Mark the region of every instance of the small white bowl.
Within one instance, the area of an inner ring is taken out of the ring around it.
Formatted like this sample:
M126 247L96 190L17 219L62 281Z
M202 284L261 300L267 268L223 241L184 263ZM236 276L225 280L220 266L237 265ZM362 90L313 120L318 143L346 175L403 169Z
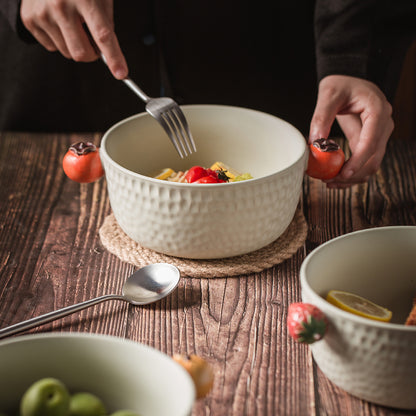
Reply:
M313 356L316 362L325 375L338 386L355 396L382 405L406 409L416 409L416 327L403 325L411 308L413 299L416 295L416 226L393 226L363 230L344 235L324 243L309 254L303 263L300 271L303 302L315 305L325 314L329 322L329 328L323 339L311 345ZM343 290L357 294L391 310L394 314L390 324L364 318L339 309L325 300L327 294L330 289Z
M286 229L292 220L300 197L301 187L308 156L306 141L299 131L286 122L269 114L242 108L211 105L197 105L182 107L196 142L197 152L184 159L180 159L161 126L146 112L124 120L109 129L103 136L100 153L106 176L111 207L119 225L129 237L143 246L168 255L198 259L221 258L244 254L261 248L277 239ZM221 161L243 173L250 173L255 179L240 182L204 185L175 183L153 179L154 173L168 167L184 171L195 165L210 167L215 161Z
M66 385L71 393L82 391L90 392L101 398L110 413L117 410L128 409L138 412L141 416L190 416L195 398L195 389L193 381L184 368L166 355L148 346L116 337L76 333L58 333L21 336L0 342L0 412L11 414L13 410L17 410L19 402L24 392L33 382L46 377L58 378Z

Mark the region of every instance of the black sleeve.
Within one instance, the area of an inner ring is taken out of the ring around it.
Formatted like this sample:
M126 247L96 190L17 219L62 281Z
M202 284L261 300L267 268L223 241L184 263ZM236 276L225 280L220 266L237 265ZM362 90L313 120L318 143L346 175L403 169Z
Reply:
M22 40L30 43L35 42L34 38L30 33L24 26L21 20L20 15L20 0L0 0L0 12L5 18L11 27L18 35Z
M416 0L317 0L315 7L315 38L318 80L332 74L343 74L363 78L376 83L391 100L399 78L403 60L412 40L416 39Z

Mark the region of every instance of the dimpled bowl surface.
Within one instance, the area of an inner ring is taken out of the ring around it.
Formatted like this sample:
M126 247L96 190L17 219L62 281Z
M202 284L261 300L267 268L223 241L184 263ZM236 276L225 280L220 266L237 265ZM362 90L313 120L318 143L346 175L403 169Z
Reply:
M325 375L337 385L357 397L382 405L406 409L416 409L415 375L416 371L416 327L403 325L411 309L412 301L416 294L416 226L398 226L377 228L354 232L334 239L320 246L308 255L301 267L302 300L306 303L314 304L324 312L329 321L329 329L324 338L311 346L314 359ZM328 303L325 299L327 292L332 289L346 290L365 297L391 310L394 314L391 323L384 323L359 317L344 311Z
M308 154L305 140L298 130L279 118L253 110L226 106L197 105L182 107L196 142L197 152L184 159L179 157L164 131L154 119L145 113L124 120L112 127L103 137L100 153L105 171L111 207L119 225L129 237L143 246L168 255L198 259L219 258L239 255L259 249L276 240L286 229L293 218L299 199ZM177 171L184 171L194 165L209 167L216 161L221 161L241 172L250 172L254 180L231 183L203 185L174 183L151 178L157 171L169 167Z
M71 393L82 391L90 392L101 398L109 412L124 409L129 409L137 412L142 416L190 416L195 398L195 387L188 373L168 356L148 346L124 339L110 336L75 333L39 334L16 337L0 342L0 412L12 415L26 389L34 382L45 377L55 377L64 382Z

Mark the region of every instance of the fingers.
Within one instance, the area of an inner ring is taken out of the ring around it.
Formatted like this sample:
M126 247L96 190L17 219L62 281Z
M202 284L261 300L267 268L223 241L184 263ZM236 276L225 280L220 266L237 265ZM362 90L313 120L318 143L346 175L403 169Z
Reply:
M42 45L49 51L54 51L59 50L66 58L70 58L70 55L58 25L53 20L50 16L48 10L39 1L22 0L20 12L22 21L24 25L31 33L41 45Z
M346 101L345 92L327 83L325 79L320 83L317 101L311 122L310 127L309 142L312 142L317 139L322 138L328 138L332 126L337 114L342 111L343 103Z
M393 129L393 122L382 122L376 114L372 115L363 123L361 131L359 133L359 139L354 145L352 155L347 164L345 165L342 173L344 178L359 177L374 174L379 168L385 153L387 142Z
M76 13L70 13L72 14L62 15L57 18L57 23L61 30L62 36L71 58L72 59L77 62L92 62L98 58L98 54L94 47L91 43L84 29L80 15Z
M49 51L58 51L67 58L80 62L90 62L97 59L99 55L96 48L84 30L83 24L86 24L97 47L103 53L109 68L115 77L121 79L126 77L128 73L127 65L114 31L113 16L113 0L22 0L20 9L22 21L25 26L42 45Z
M113 28L113 22L108 21L107 17L101 14L89 14L85 16L85 22L97 47L104 57L107 65L115 78L120 79L126 78L128 74L128 67Z
M48 51L53 52L59 50L66 58L70 59L70 55L63 40L63 39L58 27L54 28L55 34L54 36L51 32L52 37L48 35L49 34L39 27L33 27L31 31L32 34L39 43L45 47ZM59 47L56 45L60 45ZM61 44L60 39L62 42Z
M352 114L338 116L337 119L348 140L352 154L337 177L333 182L341 181L349 184L359 183L367 181L369 177L377 172L381 165L386 149L387 143L395 126L391 117L391 107L388 103L381 100L377 104L367 103L363 112L360 116Z
M351 152L351 157L347 160L339 174L334 178L326 182L329 188L345 188L357 183L366 182L370 176L377 172L380 167L386 150L386 146L394 127L392 116L392 108L376 85L361 79L343 76L331 76L324 79L321 83L315 112L311 123L310 140L314 140L317 134L329 134L331 126L335 116L347 139Z

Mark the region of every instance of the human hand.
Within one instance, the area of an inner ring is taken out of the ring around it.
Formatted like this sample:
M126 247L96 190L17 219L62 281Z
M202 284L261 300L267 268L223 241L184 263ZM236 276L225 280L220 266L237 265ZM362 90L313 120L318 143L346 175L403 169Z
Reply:
M113 0L22 0L20 11L22 21L24 25L37 40L41 44L49 51L58 51L67 58L80 62L90 62L96 60L98 55L82 25L85 24L98 48L104 56L108 66L115 78L122 79L126 77L128 73L127 65L114 31L113 8Z
M386 150L386 146L394 127L392 116L392 108L381 90L374 84L363 79L341 75L329 75L320 81L317 101L310 127L309 143L319 138L328 138L333 123L336 118L348 141L352 156L346 162L338 175L334 178L325 182L329 188L346 188L354 184L364 182L379 169Z

